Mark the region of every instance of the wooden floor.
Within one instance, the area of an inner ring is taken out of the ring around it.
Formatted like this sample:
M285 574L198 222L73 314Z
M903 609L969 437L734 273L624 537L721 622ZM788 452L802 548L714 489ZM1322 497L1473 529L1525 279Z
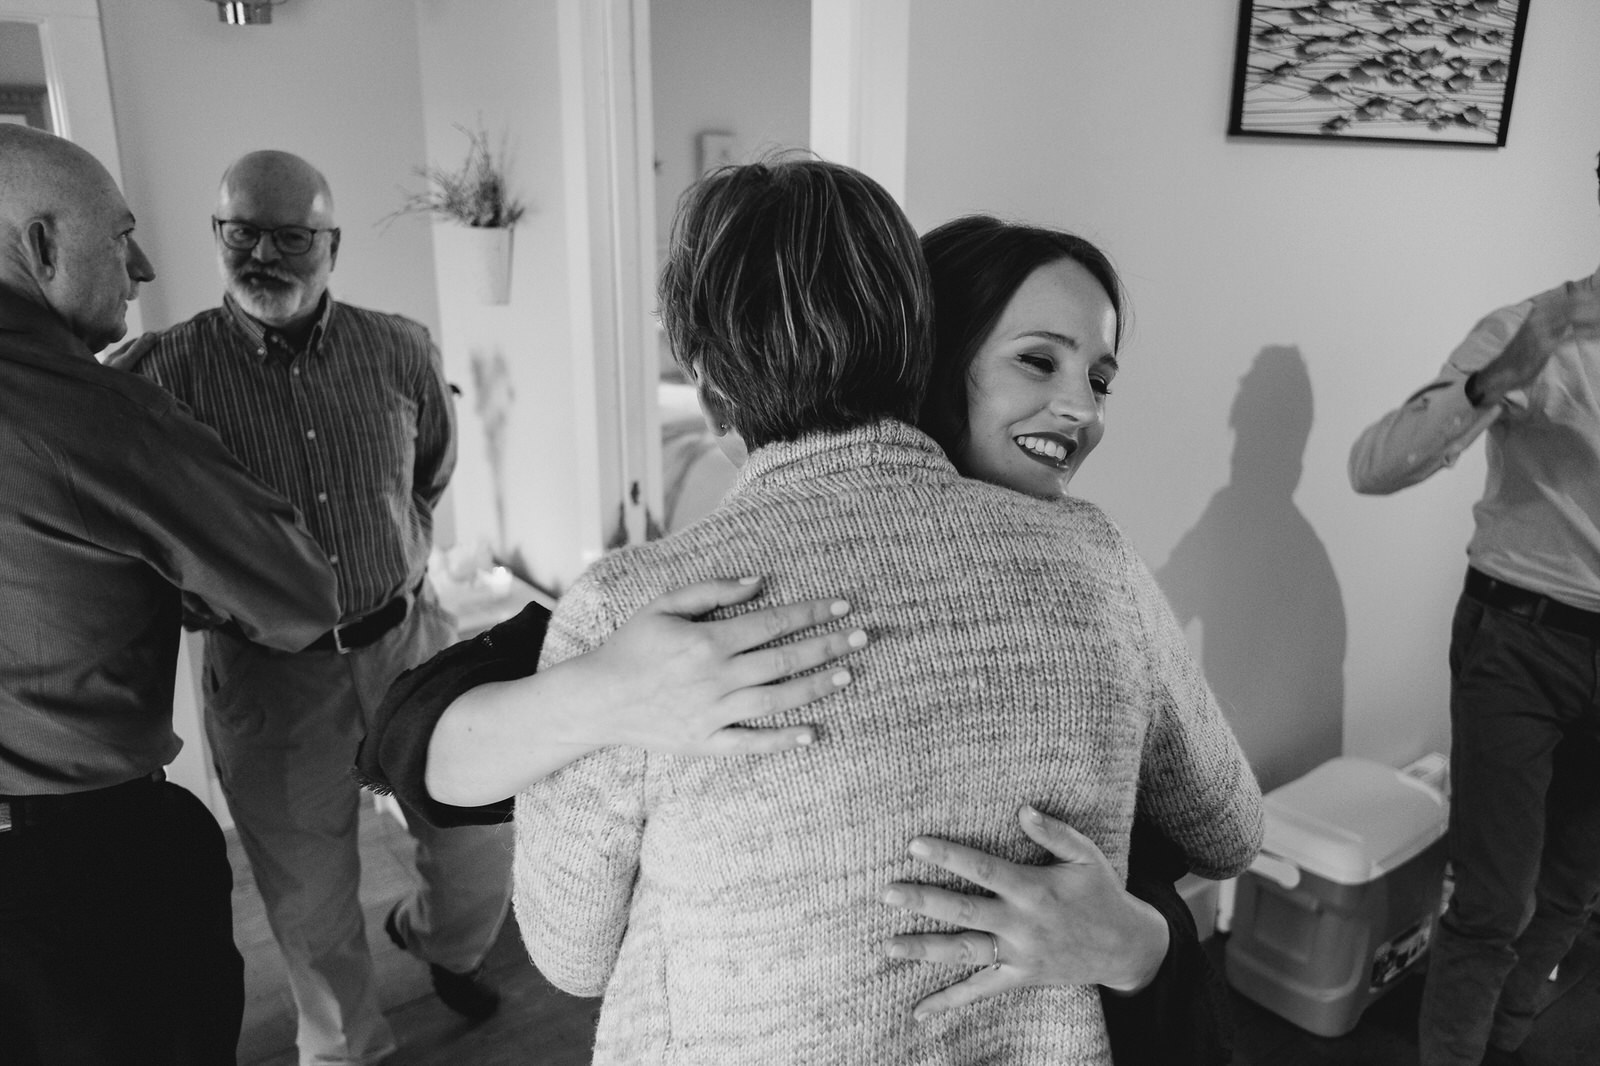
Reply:
M391 905L411 892L415 882L410 836L393 819L367 810L362 819L363 903L369 939L384 992L383 1004L400 1046L389 1066L577 1066L588 1063L598 1000L572 998L548 986L529 962L510 918L486 964L504 996L501 1012L486 1022L473 1025L451 1012L433 996L425 965L391 945L381 927ZM1410 976L1366 1012L1355 1031L1336 1040L1312 1036L1239 996L1234 999L1239 1066L1416 1066L1415 1026L1422 979ZM229 845L235 872L234 910L237 939L245 959L247 1003L239 1066L294 1066L294 1016L279 955L270 934L242 852L230 830ZM1594 1066L1600 1062L1600 930L1593 922L1562 970L1559 997L1546 1012L1519 1058L1523 1066ZM1220 961L1224 943L1217 937L1209 946Z
M393 904L413 891L416 884L412 838L395 820L368 809L363 812L361 828L362 900L368 937L383 992L382 1004L401 1049L385 1062L390 1066L580 1066L589 1062L597 1000L573 998L549 986L529 961L510 917L485 965L503 995L503 1009L485 1023L470 1023L448 1009L433 996L426 965L395 947L383 932L383 921ZM286 982L283 962L270 933L245 857L232 830L227 831L235 884L233 898L236 938L245 961L246 1003L238 1066L295 1066L294 1010Z

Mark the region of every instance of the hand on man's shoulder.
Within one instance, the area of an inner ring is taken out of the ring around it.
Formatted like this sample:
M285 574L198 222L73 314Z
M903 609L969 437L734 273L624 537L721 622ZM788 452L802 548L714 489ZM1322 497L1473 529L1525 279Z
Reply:
M141 362L156 347L161 335L154 332L146 332L127 342L108 355L104 360L104 364L115 369L136 372Z

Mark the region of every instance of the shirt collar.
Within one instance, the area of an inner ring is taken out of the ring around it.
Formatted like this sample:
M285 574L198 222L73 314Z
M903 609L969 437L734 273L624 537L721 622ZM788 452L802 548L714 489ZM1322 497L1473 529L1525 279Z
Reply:
M95 355L82 340L72 333L61 319L50 309L34 302L0 285L0 331L32 335L40 347L56 353L97 363Z
M292 350L279 332L273 328L265 325L246 312L230 294L224 292L223 306L231 321L247 338L252 356L259 360L265 359L273 348L286 352ZM304 349L307 354L316 355L333 317L335 304L329 292L325 291L319 304L316 320Z

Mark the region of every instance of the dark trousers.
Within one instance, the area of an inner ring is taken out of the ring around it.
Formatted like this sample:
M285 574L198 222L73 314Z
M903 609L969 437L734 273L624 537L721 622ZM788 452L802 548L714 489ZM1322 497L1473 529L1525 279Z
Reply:
M1548 975L1573 945L1600 878L1600 640L1538 623L1463 596L1456 609L1451 640L1452 799L1448 846L1457 884L1433 948L1419 1024L1422 1066L1477 1066L1488 1044L1514 1050L1526 1036L1548 993Z
M243 962L233 942L231 907L232 877L221 830L210 813L190 792L168 782L121 786L112 800L74 805L22 829L0 833L0 1060L12 1066L123 1066L129 1064L216 1066L234 1063L243 1012Z

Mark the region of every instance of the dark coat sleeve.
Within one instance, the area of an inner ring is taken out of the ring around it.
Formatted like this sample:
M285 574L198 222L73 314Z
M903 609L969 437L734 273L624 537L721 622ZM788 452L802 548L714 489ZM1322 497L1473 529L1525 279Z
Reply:
M1186 872L1182 851L1149 822L1136 818L1131 844L1128 892L1154 906L1167 920L1170 932L1169 950L1153 982L1136 995L1121 995L1102 989L1101 1000L1116 1066L1141 1066L1158 1063L1168 1066L1222 1066L1233 1061L1233 1027L1227 988L1199 940L1193 915L1173 883Z
M361 785L375 792L396 795L405 807L439 828L500 823L511 817L513 797L480 807L459 807L435 801L424 786L427 754L433 732L447 707L459 696L481 684L527 677L536 671L550 614L543 606L533 602L516 615L473 638L455 644L397 678L388 690L360 747L354 773Z

